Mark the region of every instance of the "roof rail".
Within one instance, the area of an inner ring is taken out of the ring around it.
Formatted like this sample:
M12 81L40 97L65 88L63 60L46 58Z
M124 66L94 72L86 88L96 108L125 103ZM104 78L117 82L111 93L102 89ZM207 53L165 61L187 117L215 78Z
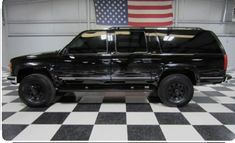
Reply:
M198 27L155 27L157 28L153 27L112 27L110 28L109 29L109 30L113 30L128 29L155 29L159 30L163 29L174 30L204 30L202 28Z

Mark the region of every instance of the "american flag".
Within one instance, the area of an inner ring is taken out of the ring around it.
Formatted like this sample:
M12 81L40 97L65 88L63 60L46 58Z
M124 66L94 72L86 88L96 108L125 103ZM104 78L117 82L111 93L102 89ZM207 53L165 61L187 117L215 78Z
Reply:
M127 25L139 27L147 27L154 26L158 27L163 26L171 26L173 23L173 17L172 0L94 0L96 17L96 23L99 25Z

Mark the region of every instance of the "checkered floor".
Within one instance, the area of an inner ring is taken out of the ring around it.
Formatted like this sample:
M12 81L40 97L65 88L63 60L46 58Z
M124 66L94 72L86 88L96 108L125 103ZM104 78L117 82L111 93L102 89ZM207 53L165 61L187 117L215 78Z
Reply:
M196 86L193 99L188 106L180 108L173 108L167 107L159 103L147 100L147 96L151 93L144 91L124 91L116 92L112 91L102 92L79 92L75 94L70 94L60 99L54 104L47 108L29 108L20 101L17 91L18 85L11 85L6 79L7 73L3 71L3 81L2 88L3 94L2 98L3 112L2 114L3 126L2 125L4 139L9 140L117 140L121 141L134 140L168 140L166 141L189 140L201 141L206 140L233 140L235 136L235 79L230 80L229 82L217 85ZM235 73L231 74L235 77Z

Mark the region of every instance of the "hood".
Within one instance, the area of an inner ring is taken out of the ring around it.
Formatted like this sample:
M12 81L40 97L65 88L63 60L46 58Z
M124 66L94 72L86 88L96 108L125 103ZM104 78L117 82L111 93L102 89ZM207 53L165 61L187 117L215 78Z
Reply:
M16 62L24 60L28 60L39 59L45 59L49 58L48 59L53 57L59 54L57 53L60 51L52 51L50 52L37 53L21 56L16 57L12 59L11 58L11 62Z

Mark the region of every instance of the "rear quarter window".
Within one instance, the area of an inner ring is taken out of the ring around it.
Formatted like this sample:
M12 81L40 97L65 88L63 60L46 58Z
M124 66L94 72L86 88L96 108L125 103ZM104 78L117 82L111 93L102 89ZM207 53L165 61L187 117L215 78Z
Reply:
M210 31L197 30L193 31L189 30L170 30L168 31L158 31L157 34L159 38L162 50L165 53L221 53L221 50L218 43L216 38L214 36Z

